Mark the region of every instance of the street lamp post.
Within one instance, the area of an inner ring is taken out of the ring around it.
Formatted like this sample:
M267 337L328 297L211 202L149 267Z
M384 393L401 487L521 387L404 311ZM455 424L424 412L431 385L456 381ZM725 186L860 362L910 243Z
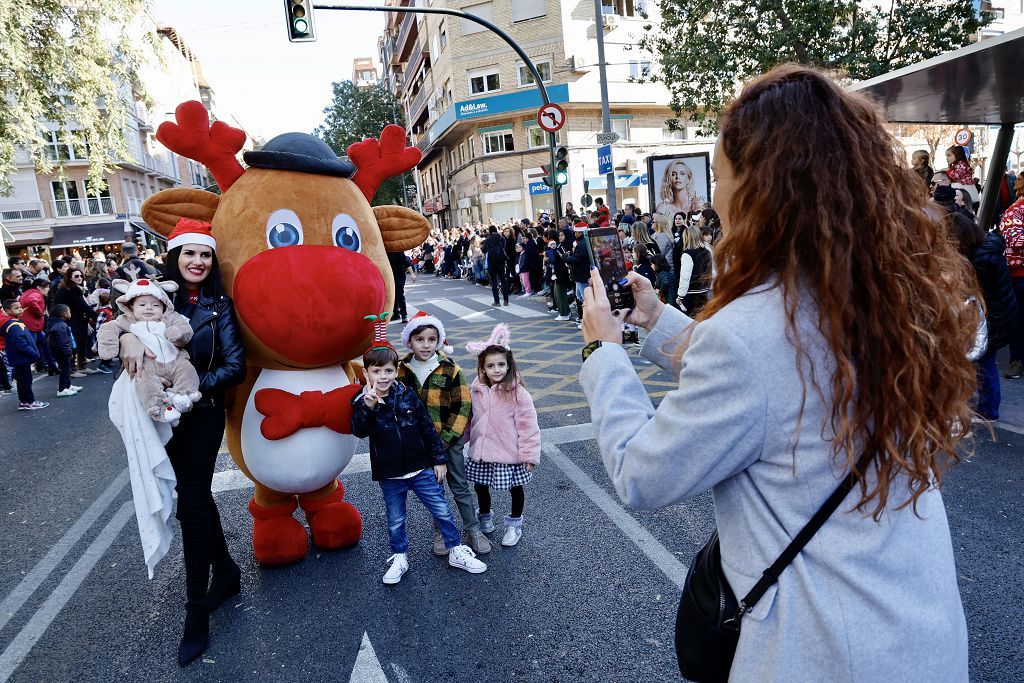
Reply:
M528 68L534 79L544 105L551 103L539 71L534 63L522 48L504 31L488 20L462 11L444 8L371 6L366 6L319 2L313 5L313 9L351 11L408 12L454 16L479 24L498 35L513 49ZM557 133L548 133L552 173L556 164ZM562 216L561 195L560 189L556 184L553 188L556 222Z

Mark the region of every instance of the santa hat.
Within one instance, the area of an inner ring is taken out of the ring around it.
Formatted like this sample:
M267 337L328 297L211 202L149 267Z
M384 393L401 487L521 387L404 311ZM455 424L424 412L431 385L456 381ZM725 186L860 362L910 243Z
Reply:
M497 346L503 348L508 351L511 351L510 342L510 328L504 323L498 323L493 329L487 340L467 343L466 347L467 351L478 355L491 346Z
M442 351L446 354L452 354L454 349L448 342L443 324L438 318L423 311L418 311L409 321L404 327L401 334L401 339L404 345L411 349L410 338L414 330L424 327L433 327L437 330L439 337L443 344Z
M390 312L381 312L383 313L364 316L364 320L372 321L374 328L374 341L366 351L369 351L375 348L389 348L397 352L387 339L387 326L388 328L387 318L392 315Z
M173 305L167 294L177 291L178 285L172 281L159 282L145 278L131 280L113 279L112 288L118 292L124 292L115 301L121 312L131 313L131 302L139 296L148 295L155 297L163 304L165 311L171 309ZM137 270L128 265L125 269L134 278L137 274Z
M168 250L187 244L199 244L216 250L216 241L211 231L211 224L207 222L188 218L180 218L176 224L174 229L168 237Z

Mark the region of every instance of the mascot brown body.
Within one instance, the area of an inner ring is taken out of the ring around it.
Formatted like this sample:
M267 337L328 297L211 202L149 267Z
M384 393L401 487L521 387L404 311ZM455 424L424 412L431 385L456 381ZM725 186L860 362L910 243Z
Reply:
M181 217L210 222L218 243L217 255L226 291L235 301L249 366L246 381L227 396L227 444L236 465L256 483L249 509L254 519L253 543L256 559L263 565L289 564L303 558L308 550L308 533L292 513L301 505L316 546L331 550L356 544L361 536L361 516L344 497L344 490L337 478L353 456L356 440L350 433L351 399L359 389L353 363L373 341L373 325L365 316L393 310L393 278L385 252L407 250L423 242L429 230L425 217L399 206L369 206L380 182L414 167L421 157L417 149L405 146L405 132L399 125L386 126L379 140L369 139L348 147L349 159L338 159L322 140L300 133L281 134L258 151L245 153L246 170L234 158L244 141L244 133L219 121L210 126L206 109L198 102L185 102L176 109L176 123L162 123L156 137L169 149L208 166L222 191L221 195L190 189L169 189L153 195L143 204L142 215L149 225L167 235Z

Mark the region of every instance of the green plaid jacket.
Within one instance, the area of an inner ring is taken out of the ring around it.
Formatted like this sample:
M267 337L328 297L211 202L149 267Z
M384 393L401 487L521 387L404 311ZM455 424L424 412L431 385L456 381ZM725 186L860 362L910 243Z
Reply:
M468 427L471 409L471 400L470 387L457 363L438 351L440 364L428 377L425 385L421 385L415 374L407 364L412 357L412 352L406 355L399 364L397 379L418 393L425 406L442 441L450 448L459 442Z

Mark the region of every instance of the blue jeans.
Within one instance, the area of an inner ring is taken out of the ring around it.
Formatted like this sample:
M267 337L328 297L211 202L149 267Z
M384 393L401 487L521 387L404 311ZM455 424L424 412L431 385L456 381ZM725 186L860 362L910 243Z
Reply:
M409 544L406 529L406 507L408 490L412 490L435 519L444 540L446 548L452 548L461 544L461 536L454 522L453 517L442 487L437 481L432 468L427 468L415 476L407 479L387 479L379 482L385 502L388 525L389 543L393 553L407 553Z
M999 372L996 361L996 349L990 348L976 363L978 387L976 411L983 417L990 420L999 420L999 408L1001 400L1001 393Z

